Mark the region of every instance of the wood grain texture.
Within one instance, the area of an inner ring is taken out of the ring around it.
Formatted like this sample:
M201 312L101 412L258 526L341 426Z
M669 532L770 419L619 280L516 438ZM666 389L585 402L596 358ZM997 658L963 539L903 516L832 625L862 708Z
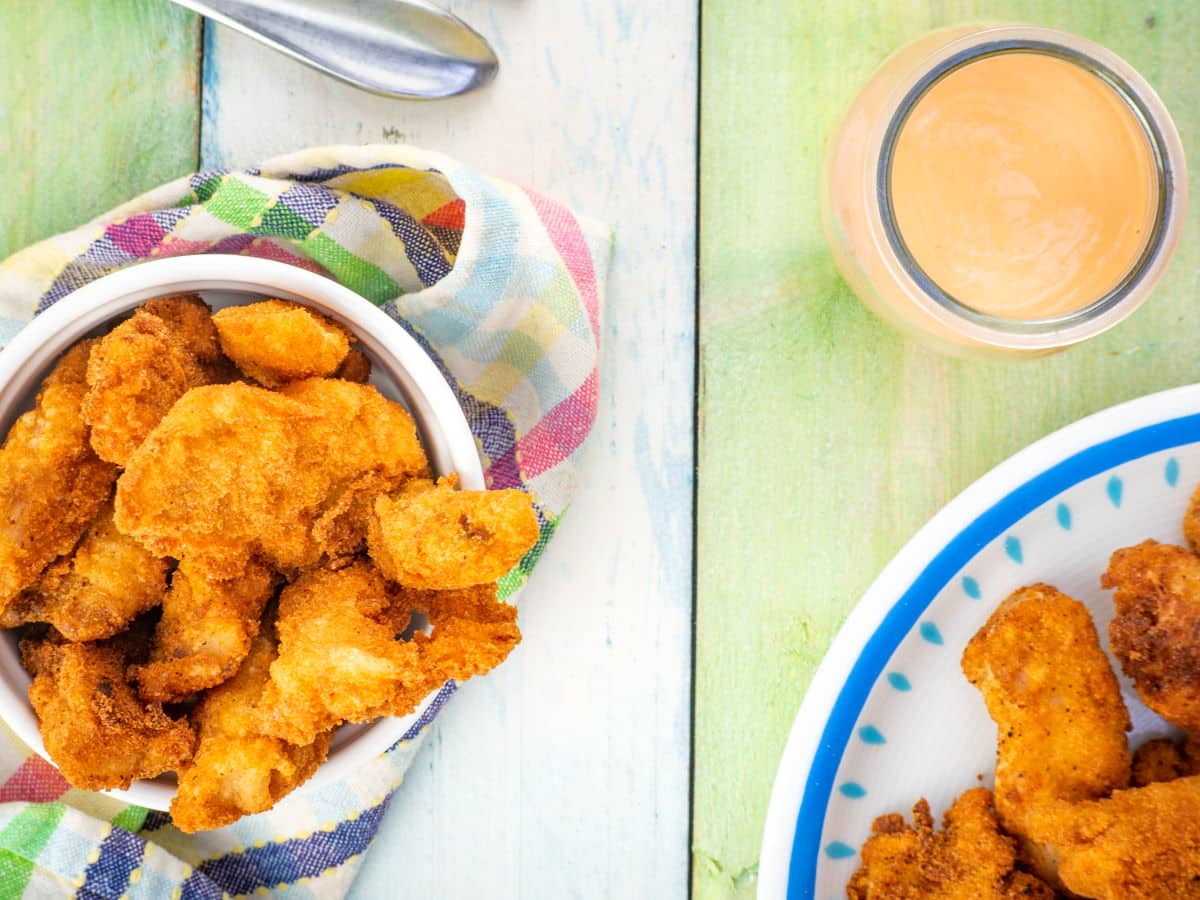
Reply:
M20 5L20 12L5 12L0 20L0 183L0 258L38 239L78 225L138 193L192 170L197 162L199 108L198 103L199 19L164 0L48 0Z
M899 337L864 310L835 273L821 232L818 195L823 149L841 111L886 53L935 26L970 20L1020 21L1066 28L1101 42L1126 57L1154 84L1175 116L1186 146L1194 149L1200 121L1194 90L1200 75L1200 6L1180 0L1157 2L1025 0L1021 2L756 2L705 0L703 11L701 194L701 446L699 455L697 676L693 887L696 898L751 897L763 821L775 768L804 689L838 626L876 573L923 522L974 479L1032 440L1087 413L1151 391L1194 381L1200 372L1200 339L1194 327L1200 245L1194 203L1175 263L1153 299L1127 322L1083 347L1034 362L951 361Z
M687 889L690 640L697 4L692 0L590 2L583 0L475 0L450 5L494 43L503 67L494 85L468 97L426 104L387 100L350 89L219 27L207 29L202 147L206 165L239 165L315 143L403 141L457 155L480 169L542 190L613 226L618 234L604 318L600 414L582 462L584 483L522 599L523 644L497 672L467 684L442 715L391 809L354 890L357 897L506 898L683 897Z

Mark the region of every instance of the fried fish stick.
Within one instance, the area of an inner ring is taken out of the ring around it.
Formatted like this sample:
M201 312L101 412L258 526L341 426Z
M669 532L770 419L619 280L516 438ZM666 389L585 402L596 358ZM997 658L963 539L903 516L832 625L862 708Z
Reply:
M288 382L333 374L346 357L350 347L350 334L344 327L322 315L301 305L280 300L268 300L263 302L224 308L213 317L224 353L247 375L267 387L278 387Z
M1185 731L1200 731L1200 646L1196 639L1200 632L1200 558L1185 548L1149 541L1114 552L1100 585L1114 589L1115 615L1108 628L1112 650L1147 706Z
M1043 855L1038 841L1030 837L1030 819L1037 807L1053 801L1077 802L1099 798L1130 783L1130 758L1125 735L1132 725L1114 673L1100 645L1090 614L1084 605L1043 583L1018 590L1004 601L966 646L961 665L969 681L979 689L998 731L998 755L995 782L995 804L1002 828L1019 838L1042 878L1053 881L1054 862Z
M185 833L221 827L245 815L264 812L309 778L326 758L333 732L321 732L312 743L299 746L259 733L256 708L269 677L269 669L276 656L276 639L269 625L254 640L250 652L233 678L208 692L191 715L198 739L193 761L180 773L179 788L170 810L174 824Z
M137 540L118 532L112 519L112 502L106 504L72 553L53 562L34 585L17 597L0 616L0 625L11 628L29 622L48 622L71 641L93 641L110 637L125 629L136 616L160 603L166 588L168 561L152 556Z
M1035 812L1030 821L1032 831L1057 861L1058 873L1063 885L1077 896L1110 900L1167 900L1197 896L1200 867L1200 774L1115 792L1108 798L1074 803L1054 802Z
M927 801L921 800L913 808L914 824L910 827L898 813L879 817L873 825L873 834L861 851L862 864L847 886L848 900L1054 900L1054 890L1033 876L1016 870L1015 841L999 831L990 791L977 787L962 794L945 814L943 830L936 832Z
M52 641L30 642L22 642L22 661L36 675L28 691L47 751L69 782L76 787L90 790L127 789L134 779L155 777L166 771L178 769L192 757L194 734L187 721L170 719L159 704L141 702L125 679L126 658L116 645L94 644L60 644Z
M140 696L145 700L164 702L182 699L197 691L219 685L234 675L245 657L258 630L263 612L274 591L276 577L268 567L256 560L250 562L241 576L223 581L211 580L192 570L186 561L180 564L163 599L163 615L156 629L149 663L131 668L131 677L138 683Z
M371 557L390 580L414 588L437 589L463 588L495 581L507 574L538 540L539 527L529 494L515 490L485 491L456 491L451 480L443 478L437 484L417 479L394 494L377 498L367 537Z
M16 419L0 451L0 609L33 583L52 560L69 553L107 500L117 473L114 466L98 458L91 448L87 426L79 413L86 390L85 373L92 342L81 342L68 351L44 382L32 409Z

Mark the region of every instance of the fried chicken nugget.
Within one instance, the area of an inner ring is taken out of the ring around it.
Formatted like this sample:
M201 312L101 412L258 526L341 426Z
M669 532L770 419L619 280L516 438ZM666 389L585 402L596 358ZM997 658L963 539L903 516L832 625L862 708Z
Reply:
M1075 895L1106 900L1165 900L1198 896L1200 877L1200 774L1115 792L1108 798L1073 803L1051 802L1031 816L1030 825L1035 838L1045 843L1057 861L1058 873L1064 886Z
M428 471L413 421L403 407L381 396L373 387L337 380L321 379L290 385L283 394L240 383L193 388L173 408L129 461L116 490L116 523L158 555L184 559L213 578L236 577L252 555L259 555L280 570L291 573L319 562L323 554L342 555L364 540L366 505L360 498Z
M173 575L170 588L163 599L163 615L156 628L149 663L131 667L130 677L138 683L140 697L149 701L165 702L182 699L195 692L221 684L236 673L257 634L264 609L273 594L277 579L273 570L253 559L242 574L232 579L216 581L192 570L187 561L182 562Z
M169 809L175 826L188 833L231 824L243 815L264 812L309 778L327 757L333 731L320 733L312 743L299 746L259 733L256 708L269 677L269 668L276 656L276 639L269 625L256 638L235 677L208 692L190 716L197 730L198 741L193 761L180 772L178 792Z
M82 342L69 349L43 383L32 409L17 418L0 450L0 568L0 609L33 583L52 560L70 552L109 497L117 468L97 457L89 442L88 429L79 412L86 391L85 374L92 342Z
M332 377L363 384L368 383L372 370L372 365L369 358L361 351L355 347L351 346L344 360L333 373Z
M977 787L962 794L945 814L942 832L936 832L928 804L923 798L913 807L913 826L907 825L899 813L879 817L873 824L873 834L861 851L862 864L847 886L848 900L1015 900L1019 898L1042 898L1052 900L1056 895L1053 889L1032 875L1016 870L1015 840L1000 833L989 790Z
M490 583L461 589L434 591L400 587L394 591L391 606L376 618L387 621L392 616L398 634L406 629L411 612L423 614L432 628L432 637L418 631L412 635L419 654L416 668L402 677L402 686L377 715L402 716L412 712L426 695L451 679L459 681L487 673L504 661L521 639L516 607L498 600L496 584Z
M349 352L350 333L343 326L304 306L280 300L268 300L252 304L225 308L213 317L224 352L244 373L267 387L278 387L288 382L334 374Z
M968 680L979 689L998 731L998 755L995 779L995 803L1002 828L1018 837L1041 878L1054 882L1054 865L1030 831L1029 822L1037 807L1058 800L1074 802L1099 798L1130 783L1130 758L1125 735L1132 725L1115 676L1099 642L1088 608L1050 586L1039 584L1017 590L1001 604L966 646L961 665Z
M402 685L401 678L415 665L418 653L416 643L397 640L395 620L379 620L391 602L384 580L372 566L360 561L338 570L318 569L304 574L281 592L277 617L279 650L260 704L263 718L262 731L296 744L308 744L321 733L345 721L361 721L379 716L377 710L387 705Z
M450 679L462 680L488 671L503 661L520 639L515 608L497 600L495 585L478 586L463 590L438 592L391 589L371 564L360 561L340 570L315 570L301 577L281 594L278 617L280 651L262 700L263 731L299 744L343 721L363 721L387 715L407 715L430 693ZM427 615L433 635L417 631L409 641L399 639L408 626L410 611Z
M113 508L110 502L105 504L77 547L69 556L60 557L45 570L38 581L15 599L0 616L0 626L11 628L30 622L48 622L71 641L93 641L110 637L125 629L136 616L160 603L166 588L168 561L154 557L140 543L117 530L113 520Z
M1134 752L1132 764L1131 784L1137 788L1148 784L1164 782L1187 776L1200 774L1200 748L1191 740L1179 743L1168 738L1149 740Z
M1111 649L1148 707L1186 731L1200 731L1200 610L1200 557L1184 548L1148 540L1136 546L1120 549L1113 553L1100 585L1115 590L1113 598L1116 613L1109 626Z
M182 301L161 300L154 307L180 324L181 331L174 331L167 320L142 308L98 341L90 356L87 372L88 391L82 407L84 419L91 427L91 444L100 458L122 466L173 405L189 388L209 383L214 377L192 350L192 345L209 352L195 326L184 319L199 313L174 313L176 309L193 309L192 304Z
M22 661L35 675L29 694L48 753L69 782L77 788L92 790L127 789L134 779L153 778L166 771L178 769L191 758L195 736L187 721L170 719L159 704L141 702L125 679L126 659L118 644L58 643L48 640L21 643Z
M513 568L536 542L540 531L530 496L519 490L481 491L456 491L451 480L444 478L436 483L416 479L394 494L377 498L367 534L370 556L389 579L412 588L443 589L460 588L496 581Z

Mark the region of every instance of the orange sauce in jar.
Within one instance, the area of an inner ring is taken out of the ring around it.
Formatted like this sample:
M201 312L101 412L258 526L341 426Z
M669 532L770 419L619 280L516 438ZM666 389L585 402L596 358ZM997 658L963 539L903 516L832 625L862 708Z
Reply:
M1131 272L1146 247L1157 213L1158 182L1153 150L1143 126L1126 101L1108 83L1074 62L1041 53L1007 52L973 61L941 78L918 100L898 133L891 165L891 199L898 230L913 259L936 285L965 306L994 316L1017 319L1051 318L1080 310L1111 291Z
M1069 346L1111 328L1143 302L1165 271L1177 243L1186 210L1186 163L1179 135L1159 97L1131 66L1111 51L1075 35L1040 27L967 25L932 32L897 51L882 64L848 109L829 146L823 206L825 229L836 266L865 305L906 332L948 352L1035 355Z

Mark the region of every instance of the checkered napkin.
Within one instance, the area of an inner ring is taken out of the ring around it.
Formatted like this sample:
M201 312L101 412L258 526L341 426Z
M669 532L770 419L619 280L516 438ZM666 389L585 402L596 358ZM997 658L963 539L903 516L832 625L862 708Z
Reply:
M330 275L391 315L434 359L453 388L475 435L490 487L526 489L534 498L542 531L537 545L500 586L509 598L525 580L567 505L576 479L575 454L594 421L597 399L599 315L611 245L611 233L535 193L481 175L451 159L409 148L367 146L312 149L270 161L253 170L202 172L156 189L77 230L32 246L0 264L0 341L7 340L30 317L97 277L143 260L183 254L218 253L266 257ZM456 689L448 682L422 717L396 746L343 783L290 795L273 810L216 831L188 836L172 827L168 816L69 787L59 773L0 726L0 897L203 898L274 892L287 897L340 897L346 893L392 797L434 717Z

